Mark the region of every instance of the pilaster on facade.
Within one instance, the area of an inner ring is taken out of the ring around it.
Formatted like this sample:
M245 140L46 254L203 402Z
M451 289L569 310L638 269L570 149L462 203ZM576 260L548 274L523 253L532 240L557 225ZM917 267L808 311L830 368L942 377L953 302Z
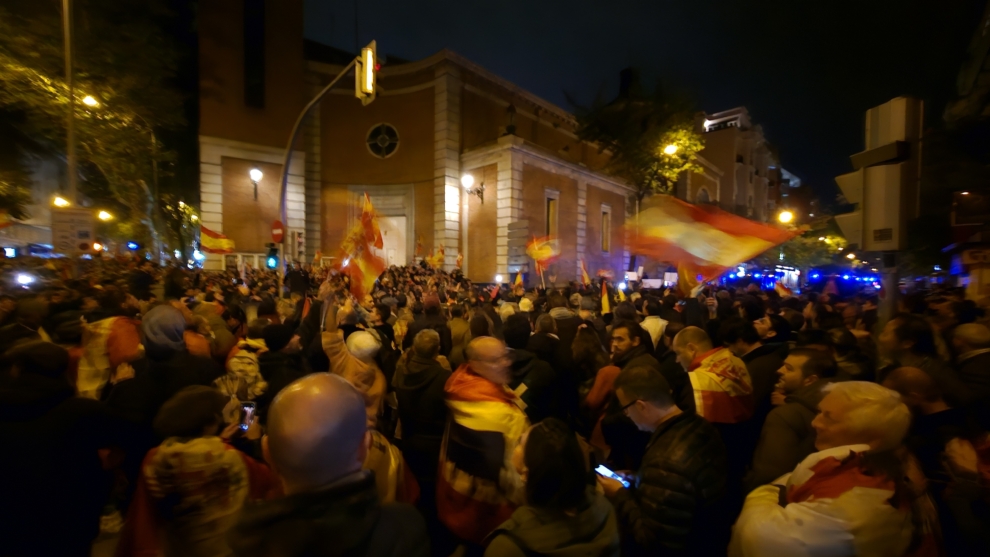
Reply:
M587 183L579 180L577 188L577 209L576 248L577 254L576 267L576 276L581 277L581 262L585 259L586 243L587 213Z
M461 197L460 174L460 123L462 83L456 69L446 64L437 69L437 78L435 82L434 185L434 247L443 245L445 249L445 269L449 271L454 268L460 248L460 213Z
M283 149L214 137L200 135L199 139L200 153L200 218L202 225L218 233L223 233L223 224L224 218L223 199L222 162L224 157L229 157L281 165L285 154ZM306 230L306 202L304 170L306 163L306 155L304 151L293 151L290 159L286 203L286 225L289 230ZM219 270L224 268L224 256L217 254L205 254L204 269L211 270ZM266 181L270 179L277 183L279 177L265 177ZM228 218L237 218L237 215L227 215ZM263 226L270 223L258 223Z
M322 207L321 199L322 185L321 140L321 114L320 105L318 104L312 108L304 127L305 175L305 251L307 260L312 261L317 251L321 249ZM323 87L318 74L310 73L306 76L309 91L311 97L315 96Z

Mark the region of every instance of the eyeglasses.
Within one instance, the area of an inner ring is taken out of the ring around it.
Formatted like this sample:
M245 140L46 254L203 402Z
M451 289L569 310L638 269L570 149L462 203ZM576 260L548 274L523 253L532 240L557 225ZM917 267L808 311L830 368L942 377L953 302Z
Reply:
M624 413L625 411L641 399L636 399L624 405L620 408L620 411Z

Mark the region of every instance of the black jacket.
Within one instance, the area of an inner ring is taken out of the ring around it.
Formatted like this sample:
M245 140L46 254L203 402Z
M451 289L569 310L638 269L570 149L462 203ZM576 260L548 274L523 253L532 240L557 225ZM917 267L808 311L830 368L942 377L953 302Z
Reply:
M560 340L545 333L537 333L531 335L527 344L526 350L533 353L542 360L550 364L559 375L566 371L558 360Z
M693 389L688 374L677 360L676 355L673 350L668 350L659 357L660 372L667 381L672 391L674 401L683 412L692 413L696 413L696 406L694 398Z
M0 526L1 554L6 556L49 555L89 555L92 542L99 533L100 517L110 492L112 478L103 470L97 450L117 443L125 424L112 416L103 403L75 396L74 390L68 382L25 372L16 381L5 376L0 382L0 445L4 454L0 459Z
M446 424L448 409L444 400L444 387L451 374L435 360L428 360L415 356L410 349L399 359L392 385L395 389L402 432L401 448L405 459L414 475L419 479L435 481L444 431Z
M726 478L726 449L713 425L697 415L681 414L661 424L652 436L633 488L620 491L613 501L624 537L623 555L715 555L720 553L709 542L726 537L719 531L728 528L728 523L718 519L718 503L723 494Z
M300 493L245 507L238 522L228 533L228 542L235 555L242 557L359 557L426 557L430 555L430 543L423 518L413 507L405 504L381 504L378 497L373 472L360 472L360 478L338 486L313 492Z
M421 331L427 329L433 329L440 335L440 354L445 357L449 356L452 348L452 341L451 332L446 320L442 315L425 315L414 321L410 326L403 340L402 347L403 350L410 348L416 335Z
M510 350L510 356L512 360L511 369L512 377L509 384L509 388L517 392L524 386L520 397L526 406L524 410L530 420L530 423L535 424L550 416L559 416L559 406L558 401L559 391L556 373L548 363L540 359L532 352L525 350Z
M296 380L301 378L308 374L308 367L299 354L289 354L281 352L263 351L258 356L259 371L268 386L264 393L256 399L258 417L262 424L267 423L267 411L274 397L283 389Z
M572 345L577 333L578 328L583 322L577 314L564 308L554 308L548 313L554 318L557 330L557 335L560 341L557 350L558 371L564 371L573 369L573 360Z
M611 449L609 459L612 464L620 469L634 469L639 467L650 438L650 434L639 429L622 410L617 398L613 392L601 421L601 430L604 437ZM647 348L643 343L626 352L612 363L624 370L634 367L647 367L660 371L660 365L655 358L648 353Z

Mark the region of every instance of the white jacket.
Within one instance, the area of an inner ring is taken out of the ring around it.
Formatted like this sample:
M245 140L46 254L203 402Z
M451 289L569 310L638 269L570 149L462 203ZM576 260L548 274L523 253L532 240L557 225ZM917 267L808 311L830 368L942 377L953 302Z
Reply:
M864 476L855 462L858 454L869 450L868 445L848 445L814 453L801 462L792 473L784 475L773 484L763 486L751 492L734 527L729 552L730 557L784 556L791 557L831 557L847 556L870 557L902 557L910 543L912 535L911 516L907 509L896 509L887 501L893 496L893 483L890 479Z

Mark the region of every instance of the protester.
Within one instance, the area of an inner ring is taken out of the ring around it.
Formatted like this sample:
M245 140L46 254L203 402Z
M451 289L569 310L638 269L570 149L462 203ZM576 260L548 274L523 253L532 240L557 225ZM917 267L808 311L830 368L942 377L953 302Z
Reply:
M628 489L614 479L599 477L598 482L616 509L624 538L622 555L717 555L719 542L724 536L718 531L727 529L727 524L721 524L716 506L725 488L726 466L725 448L712 424L699 416L683 413L674 403L670 387L659 372L649 367L635 366L623 370L615 381L616 395L624 413L642 430L652 433L645 455L637 472L629 477L631 485Z
M444 402L444 387L452 372L444 368L438 360L440 345L440 335L432 329L426 329L417 334L412 346L402 357L392 384L395 389L402 434L401 446L406 460L425 493L435 482L442 440L448 414L447 407Z
M531 427L520 440L513 453L513 465L524 480L526 504L517 509L512 516L489 536L490 542L485 552L485 557L527 557L535 554L565 557L593 555L603 557L618 557L620 553L620 540L615 512L611 504L588 483L589 468L576 436L561 419L549 418Z
M266 384L266 390L257 397L257 413L262 424L266 423L268 410L272 400L283 389L290 384L308 373L306 362L302 358L299 337L290 325L280 324L269 324L262 331L266 350L258 354L258 363L260 376Z
M437 491L437 506L440 519L453 534L465 542L480 545L488 534L511 516L514 510L523 502L521 481L517 472L510 467L512 451L529 424L524 412L518 407L516 395L506 388L511 376L509 353L501 341L491 337L481 337L470 341L467 350L467 362L456 370L445 385L445 400L450 412L444 450L440 458Z
M778 371L779 379L774 396L775 404L762 426L751 467L744 479L744 489L747 493L778 478L794 469L802 460L815 451L815 433L811 424L818 412L818 405L824 396L823 389L836 374L836 363L825 353L813 349L799 348L791 351Z
M550 416L561 416L563 409L560 401L564 398L555 372L551 366L526 349L532 331L528 318L520 314L514 314L507 317L503 325L503 333L511 361L511 377L507 386L514 391L522 402L524 410L531 423L537 423Z
M668 322L660 317L661 311L661 303L654 297L647 297L643 304L643 311L644 317L641 326L649 333L652 340L652 344L655 349L659 347L664 330Z
M330 371L348 381L364 394L366 401L366 410L369 427L375 427L387 387L386 379L374 359L380 347L380 342L370 333L363 331L356 331L347 338L346 345L342 331L338 330L337 321L338 307L328 301L329 309L326 320L326 329L322 334L322 343L323 349L330 363Z
M957 355L956 362L960 382L966 388L959 390L960 402L966 406L981 405L985 410L990 403L990 330L985 325L973 323L958 325L953 334L953 346Z
M910 413L896 392L872 383L851 381L829 384L813 424L816 431L816 452L806 458L790 473L778 479L778 484L762 486L750 493L734 527L730 556L801 555L855 555L864 557L904 555L916 533L912 520L911 504L904 482L904 467L895 453L910 426Z
M451 332L446 319L441 313L440 301L438 296L432 294L424 297L423 304L423 316L412 323L403 341L403 349L408 349L412 344L412 342L418 332L428 328L437 331L441 339L441 343L440 354L445 357L449 357L452 347L452 339Z
M430 544L422 517L412 507L400 503L382 504L379 500L373 474L361 469L368 452L369 435L364 396L343 378L329 374L317 373L300 379L282 391L274 400L270 410L267 434L262 440L265 457L281 481L285 497L246 507L234 529L229 534L228 541L235 554L241 557L279 555L287 557L347 555L406 557L428 557Z

